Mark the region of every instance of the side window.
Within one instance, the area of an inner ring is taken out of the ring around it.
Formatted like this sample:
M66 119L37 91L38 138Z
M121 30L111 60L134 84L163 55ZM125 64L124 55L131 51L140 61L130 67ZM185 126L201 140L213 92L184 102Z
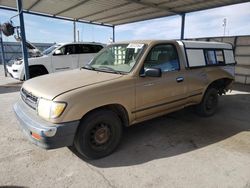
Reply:
M103 47L99 45L82 44L77 44L76 47L76 52L77 54L92 53L96 53L100 51Z
M68 55L75 54L75 45L66 45L65 48L63 55L64 53L64 55Z
M160 44L162 45L157 45L151 49L144 63L144 68L160 68L162 72L165 72L178 70L180 69L179 65L179 61L177 52L175 47L171 44Z
M77 47L78 45L77 52L78 54L91 53L91 49L90 49L89 45L83 44L78 44Z
M225 64L224 56L223 55L223 51L221 50L216 50L215 52L218 65L219 64Z
M81 54L82 53L82 49L80 44L76 44L75 47L76 54Z
M92 51L92 53L98 53L103 47L100 45L91 45Z
M204 50L206 60L207 64L207 65L211 65L224 64L224 58L222 50Z
M205 55L207 64L210 65L217 64L215 53L215 51L213 50L205 50Z
M91 50L90 45L82 45L82 52L85 53L91 53Z
M99 45L95 45L87 44L89 45L84 45L89 48L89 52L87 53L98 53L103 47Z
M57 55L65 55L66 47L67 46L63 46L57 50L55 51L60 51L60 53L58 54L54 54Z

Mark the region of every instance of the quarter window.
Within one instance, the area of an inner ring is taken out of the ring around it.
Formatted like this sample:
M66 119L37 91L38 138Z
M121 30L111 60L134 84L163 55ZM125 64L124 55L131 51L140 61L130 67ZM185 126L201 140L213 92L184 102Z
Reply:
M216 50L215 52L218 65L219 64L224 64L225 63L224 59L223 52L222 50Z
M152 48L148 55L144 64L144 68L160 68L162 72L166 72L170 71L179 70L180 68L179 66L179 62L177 52L175 48L172 44L160 44L162 45L158 45Z
M204 51L207 64L207 65L211 65L224 64L224 58L222 50L206 50Z

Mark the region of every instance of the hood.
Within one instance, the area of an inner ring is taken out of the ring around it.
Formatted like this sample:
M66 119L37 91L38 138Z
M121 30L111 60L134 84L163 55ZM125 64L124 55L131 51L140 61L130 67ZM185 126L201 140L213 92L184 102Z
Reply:
M37 77L24 82L23 87L26 90L34 95L38 97L41 97L52 100L52 99L61 94L79 88L88 86L99 83L104 82L122 77L122 75L118 74L108 73L89 70L83 69L75 69L77 70L66 71Z
M28 58L28 61L33 61L34 59L34 63L35 62L39 60L44 60L44 58L48 58L48 56L46 55L40 55L42 56L32 57Z

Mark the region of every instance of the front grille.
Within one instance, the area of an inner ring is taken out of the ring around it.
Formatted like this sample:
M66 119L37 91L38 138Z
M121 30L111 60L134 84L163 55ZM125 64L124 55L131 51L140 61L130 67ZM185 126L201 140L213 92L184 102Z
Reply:
M21 97L24 102L29 106L34 109L38 108L37 107L38 97L34 96L34 95L23 88L21 90Z

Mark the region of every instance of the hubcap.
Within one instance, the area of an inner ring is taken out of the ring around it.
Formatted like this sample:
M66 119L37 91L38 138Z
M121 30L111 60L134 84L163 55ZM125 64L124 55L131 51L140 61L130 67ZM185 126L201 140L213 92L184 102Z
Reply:
M97 125L92 129L91 134L91 142L94 146L98 146L106 144L109 141L111 134L109 126L104 124L101 124Z

